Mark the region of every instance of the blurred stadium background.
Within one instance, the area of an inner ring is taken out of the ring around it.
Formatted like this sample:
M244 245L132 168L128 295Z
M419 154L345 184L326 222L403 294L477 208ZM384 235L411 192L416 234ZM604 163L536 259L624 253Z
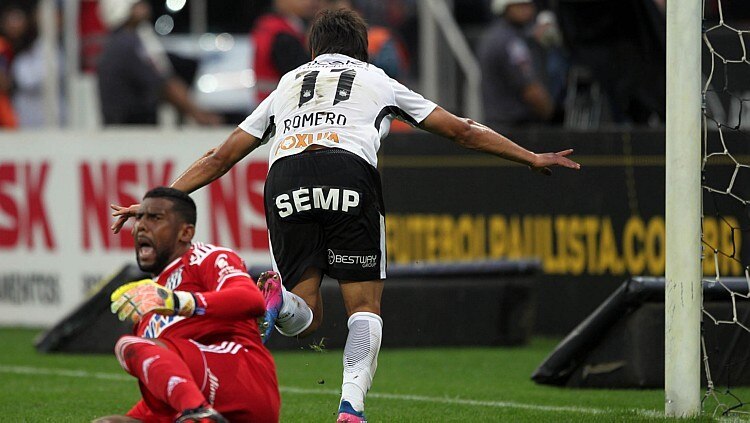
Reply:
M397 127L381 148L379 159L387 207L388 257L394 276L388 283L384 306L386 316L383 360L404 361L403 372L410 372L410 362L429 356L434 367L408 382L383 363L373 390L379 408L387 409L397 402L403 413L373 411L373 421L618 420L660 419L663 401L664 307L659 292L648 294L649 282L626 282L637 276L663 278L665 269L665 1L656 0L536 0L537 9L553 17L560 40L554 53L563 59L563 73L551 68L551 50L528 32L534 59L544 70L541 80L555 96L555 113L546 120L501 126L503 133L536 152L574 148L582 172L558 172L544 179L524 168L460 149L448 142L407 127ZM19 10L31 21L22 48L38 42L44 58L35 63L38 124L0 129L0 345L0 376L17 409L52 401L74 377L84 378L80 391L121 374L111 357L49 356L32 353L35 334L62 322L134 259L131 236L110 234L109 204L133 204L150 187L168 183L200 154L223 139L255 106L254 46L249 34L253 21L271 6L270 0L150 0L154 28L166 50L193 69L186 81L198 106L224 117L225 127L205 128L163 105L155 127L104 127L101 117L95 68L107 32L97 15L97 0L1 0L0 17ZM494 18L490 0L359 1L351 3L369 22L388 28L405 53L398 79L449 110L481 121L487 114L482 101L482 76L477 50ZM199 206L198 238L238 250L253 270L269 264L262 196L267 164L264 150L245 159L227 175L194 195ZM717 70L705 106L734 157L709 163L708 175L735 182L742 198L745 166L738 173L734 158L747 159L745 105L748 83L742 27L750 21L750 4L740 1L704 1L704 20L723 18L728 25L710 34L712 50L704 48L704 72L713 52L741 52L740 69ZM332 417L319 411L305 416L305 409L326 409L325 400L300 402L307 390L329 393L338 385L336 373L295 373L294 368L332 361L308 355L322 336L327 349L341 347L343 305L327 280L328 321L316 340L279 342L276 349L302 349L306 352L279 352L278 364L284 389L284 421L316 421ZM748 261L742 243L749 219L743 204L732 209L706 198L715 207L703 217L704 275L745 278ZM748 334L708 330L722 359L714 383L731 387L745 384ZM42 412L15 411L18 421L78 421L127 407L137 394L133 383L123 395L86 391L100 406L69 406L63 420ZM588 336L569 344L549 367L539 366L561 339L581 323ZM730 323L745 322L750 310L734 295L727 310L725 297L715 305ZM104 313L92 313L81 320L98 321L108 334L88 350L101 351L120 330ZM97 337L78 323L47 349L82 353L69 345L76 336ZM537 382L578 387L646 389L642 391L568 391L534 384L529 378L534 370ZM23 90L18 80L5 89L10 98ZM435 406L441 411L422 420L413 416ZM455 365L457 370L438 377L426 374ZM436 309L444 309L437 321L421 317ZM471 372L471 363L483 362L482 373ZM53 388L43 392L36 386L43 380ZM703 405L710 415L715 405Z

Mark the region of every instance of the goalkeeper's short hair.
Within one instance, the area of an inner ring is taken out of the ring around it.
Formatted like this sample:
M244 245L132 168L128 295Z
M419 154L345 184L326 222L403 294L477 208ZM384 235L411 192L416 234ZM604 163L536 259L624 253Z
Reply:
M197 218L197 210L196 205L192 198L187 194L179 190L173 188L161 186L151 189L145 194L143 198L165 198L171 201L173 205L173 210L186 222L195 226Z

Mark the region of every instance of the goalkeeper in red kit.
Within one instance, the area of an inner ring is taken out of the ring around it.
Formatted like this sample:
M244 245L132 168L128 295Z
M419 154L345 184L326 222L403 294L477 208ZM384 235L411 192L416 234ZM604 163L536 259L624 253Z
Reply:
M280 401L274 362L268 351L262 344L256 319L265 313L264 299L255 283L246 272L243 261L230 249L193 242L196 218L196 205L188 195L176 189L160 187L146 193L138 211L132 233L135 239L137 262L142 270L154 274L153 278L125 284L112 294L112 310L121 320L130 319L135 323L134 334L121 337L115 347L115 353L124 370L138 379L142 397L124 416L109 416L98 419L95 423L116 422L278 422Z

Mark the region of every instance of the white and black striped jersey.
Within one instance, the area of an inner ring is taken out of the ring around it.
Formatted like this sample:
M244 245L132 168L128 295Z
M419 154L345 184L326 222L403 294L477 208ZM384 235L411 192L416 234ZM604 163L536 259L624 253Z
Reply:
M269 166L281 158L299 153L312 144L344 149L361 157L372 165L377 167L377 153L381 141L389 132L392 119L398 118L415 125L421 122L435 109L436 105L388 76L376 66L339 54L324 54L284 75L275 90L238 126L244 131L270 144Z

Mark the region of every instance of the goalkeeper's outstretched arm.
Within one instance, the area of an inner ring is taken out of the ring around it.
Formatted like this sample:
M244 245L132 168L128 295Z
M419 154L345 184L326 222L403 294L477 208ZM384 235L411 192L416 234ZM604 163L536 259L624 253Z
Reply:
M234 277L221 291L198 292L196 293L177 290L173 291L148 279L132 282L119 287L111 296L111 311L122 321L129 319L137 323L147 314L152 312L163 315L177 315L185 317L191 317L195 315L205 316L231 320L262 316L265 311L264 299L254 282L249 276Z
M450 139L463 147L480 151L498 156L516 162L527 165L533 170L547 175L551 174L550 166L560 166L573 169L580 169L580 165L566 157L574 151L569 149L554 153L545 153L537 154L520 146L504 136L481 124L470 119L457 117L439 106L419 124L421 128L433 133Z

